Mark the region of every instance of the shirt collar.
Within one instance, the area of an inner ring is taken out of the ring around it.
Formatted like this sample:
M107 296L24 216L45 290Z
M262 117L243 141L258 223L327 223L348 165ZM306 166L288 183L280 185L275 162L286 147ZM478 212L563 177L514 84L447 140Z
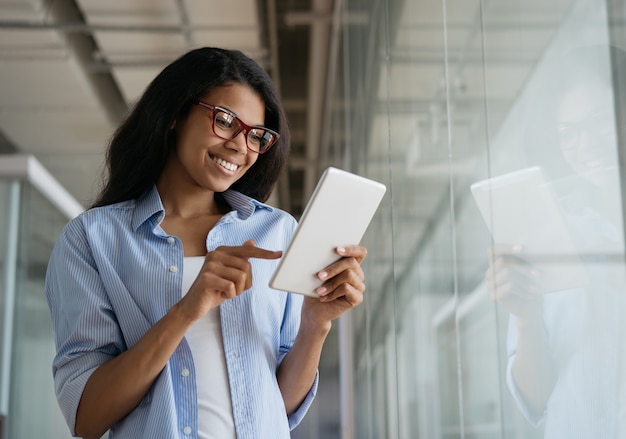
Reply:
M274 210L271 206L260 202L237 191L229 189L222 193L224 198L228 203L232 209L236 211L239 219L244 220L248 219L257 209L268 209L270 212Z
M136 200L136 206L132 221L132 225L134 232L147 221L155 218L155 226L163 220L164 210L159 194L155 185L154 185ZM223 192L223 197L237 214L239 220L246 220L258 209L266 209L270 211L274 210L272 207L259 201L234 190L230 189Z
M164 214L164 209L159 195L155 185L154 185L136 200L136 205L132 220L132 227L134 231L138 230L140 226L148 220L157 217L155 225L161 222Z

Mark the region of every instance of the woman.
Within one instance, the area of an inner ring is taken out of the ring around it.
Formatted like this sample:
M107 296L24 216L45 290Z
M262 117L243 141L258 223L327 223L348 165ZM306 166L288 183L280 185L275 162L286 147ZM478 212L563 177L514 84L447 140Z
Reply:
M277 181L288 155L289 141L284 112L268 75L253 61L237 51L207 48L191 51L168 66L156 77L112 139L107 155L108 179L94 206L69 223L58 240L49 263L46 290L54 326L57 348L53 369L58 400L73 435L96 439L108 430L114 438L287 438L309 408L317 388L317 370L322 346L334 319L361 302L365 288L360 264L367 254L363 246L348 246L336 249L342 258L317 275L326 282L319 288L320 300L273 290L266 285L297 224L289 214L264 204Z

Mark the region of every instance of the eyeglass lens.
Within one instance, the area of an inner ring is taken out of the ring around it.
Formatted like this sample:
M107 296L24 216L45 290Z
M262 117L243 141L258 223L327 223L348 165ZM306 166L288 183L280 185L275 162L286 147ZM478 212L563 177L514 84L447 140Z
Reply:
M247 128L236 116L219 109L215 109L214 114L213 127L215 135L229 140L235 138L242 130L245 134L248 148L257 152L262 152L271 146L276 139L273 133L265 129L252 127Z

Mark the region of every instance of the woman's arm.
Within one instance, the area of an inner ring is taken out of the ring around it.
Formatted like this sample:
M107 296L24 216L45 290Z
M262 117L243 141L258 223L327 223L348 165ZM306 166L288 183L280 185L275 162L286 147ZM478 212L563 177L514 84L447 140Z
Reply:
M525 402L533 414L540 415L546 409L547 402L551 395L556 381L556 375L547 342L543 320L537 321L518 319L516 325L518 337L515 356L511 370L513 380Z
M293 413L300 405L310 390L316 375L324 342L331 328L332 321L347 311L359 305L363 300L363 293L365 289L363 272L360 265L368 253L364 246L347 246L338 248L337 253L343 258L317 274L325 282L317 291L320 295L320 299L306 297L303 302L301 321L299 331L293 346L282 362L277 373L277 379L285 404L287 414Z
M87 382L78 406L75 430L78 435L86 439L99 438L115 423L132 411L140 402L179 344L192 321L178 303L131 348L96 369Z
M324 342L331 328L330 322L323 327L311 322L301 322L299 330L293 346L280 365L277 375L278 382L284 401L287 415L293 413L301 404L310 390L316 375Z
M556 382L556 374L549 349L543 316L543 297L545 292L542 272L526 260L521 249L505 246L495 246L489 250L489 268L486 274L487 287L490 292L492 300L502 306L514 316L516 336L515 355L511 369L513 381L528 407L535 414L542 414Z

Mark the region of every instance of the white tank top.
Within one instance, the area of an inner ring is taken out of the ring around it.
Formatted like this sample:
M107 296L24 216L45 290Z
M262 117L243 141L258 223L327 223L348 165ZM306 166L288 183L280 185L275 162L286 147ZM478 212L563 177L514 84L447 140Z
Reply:
M221 439L236 438L229 385L226 366L220 321L219 307L210 311L203 317L195 322L186 333L185 337L190 347L194 361L196 376L198 403L198 439ZM182 296L186 294L199 273L205 258L201 257L184 257Z

